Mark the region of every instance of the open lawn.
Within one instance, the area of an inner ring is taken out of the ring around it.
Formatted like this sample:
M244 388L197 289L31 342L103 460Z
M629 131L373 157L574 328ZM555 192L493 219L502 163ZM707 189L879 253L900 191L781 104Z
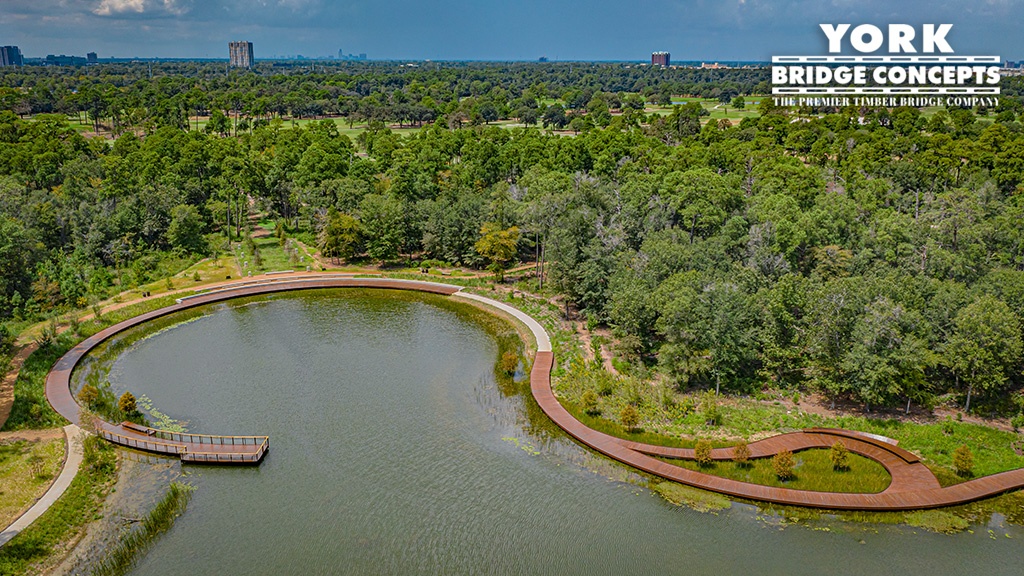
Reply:
M57 438L32 442L24 440L0 443L0 527L7 526L32 505L47 490L59 471L63 462L65 441L62 436Z

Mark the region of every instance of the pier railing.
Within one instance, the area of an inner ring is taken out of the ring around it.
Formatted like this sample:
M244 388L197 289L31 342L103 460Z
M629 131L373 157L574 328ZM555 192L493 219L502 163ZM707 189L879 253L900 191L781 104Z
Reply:
M120 427L135 435L125 435L105 429L100 431L103 437L117 444L146 451L178 455L183 462L225 464L255 464L260 462L269 449L269 438L265 436L225 436L181 433L157 429L130 422L123 422ZM147 438L139 438L140 433Z
M103 438L116 444L124 446L152 452L181 455L188 450L185 446L178 444L146 440L120 434L103 429L97 431Z

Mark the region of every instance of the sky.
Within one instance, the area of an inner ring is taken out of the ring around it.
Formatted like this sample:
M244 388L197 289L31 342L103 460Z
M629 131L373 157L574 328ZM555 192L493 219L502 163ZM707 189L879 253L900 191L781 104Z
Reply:
M370 59L423 60L534 60L544 55L552 60L648 60L651 51L668 50L674 61L768 60L774 55L813 55L826 53L826 40L819 23L873 24L884 28L890 23L954 25L946 40L959 55L997 55L1010 60L1024 60L1024 0L596 0L584 1L550 0L233 0L0 0L0 45L19 45L26 57L96 52L102 57L226 58L230 40L251 40L256 59L298 55L317 57L347 53L367 53Z

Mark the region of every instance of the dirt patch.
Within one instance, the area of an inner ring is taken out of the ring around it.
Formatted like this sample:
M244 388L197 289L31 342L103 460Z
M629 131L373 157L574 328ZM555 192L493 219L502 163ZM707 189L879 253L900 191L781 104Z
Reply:
M24 440L30 442L48 441L58 438L63 438L63 428L52 428L43 430L24 430L4 432L0 432L0 443L16 442Z
M0 382L0 428L2 428L9 416L14 402L14 387L20 370L26 360L39 346L33 342L22 347L15 355L11 361L9 368ZM0 438L4 437L0 434Z

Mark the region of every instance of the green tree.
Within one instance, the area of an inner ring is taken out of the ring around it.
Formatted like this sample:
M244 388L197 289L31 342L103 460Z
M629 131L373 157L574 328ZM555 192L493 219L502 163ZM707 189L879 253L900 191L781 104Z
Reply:
M711 465L713 461L711 454L712 448L711 442L706 439L701 439L697 441L694 450L694 457L697 463L702 467L707 467Z
M751 360L756 356L753 317L749 300L736 284L726 281L703 281L689 273L683 273L666 280L657 290L656 298L662 302L657 327L665 339L658 358L673 376L685 383L694 378L713 380L716 394L720 393L723 377L731 386L735 378L751 367Z
M491 268L498 276L499 282L503 280L503 274L507 263L514 258L517 252L520 234L519 228L514 226L503 230L497 222L488 222L482 226L480 232L481 236L475 245L476 251L491 261Z
M880 297L866 306L864 314L859 318L852 332L852 345L842 361L843 370L848 374L857 397L870 409L871 405L885 404L901 395L908 400L908 409L910 398L923 398L926 384L926 371L934 364L933 355L929 349L927 340L916 332L921 331L924 321L915 311L909 311L885 297Z
M406 239L406 222L404 206L402 201L389 195L383 195L369 194L360 202L360 226L365 242L367 254L373 259L382 262L396 258Z
M195 206L182 204L177 206L172 210L170 223L166 234L168 243L174 248L188 253L205 254L208 248L207 243L203 235L203 225L198 212Z
M1023 348L1020 330L1020 321L1011 309L1002 301L994 297L986 295L979 298L958 313L954 322L954 331L944 349L944 361L966 389L965 411L969 411L972 397L975 391L987 392L1002 388L1011 376L1018 374L1021 354Z
M99 398L99 390L94 386L86 383L79 392L77 396L79 402L87 408L92 408Z
M136 399L132 393L127 391L118 399L118 409L127 416L134 416L138 411Z
M732 448L732 456L737 465L744 467L748 465L751 455L751 451L747 442L742 440Z
M968 477L973 474L974 460L971 450L964 444L955 449L953 456L953 466L956 473L962 477Z
M834 470L847 470L849 467L849 451L845 444L838 440L830 447L829 454L829 458Z
M585 413L592 415L600 414L599 401L599 396L594 390L588 389L581 395L581 404Z
M640 415L636 408L631 404L627 404L621 411L619 415L619 419L622 426L628 431L632 432L637 428L640 422Z
M781 480L785 481L793 478L796 463L793 453L788 450L783 450L772 457L771 464L776 476Z
M323 256L330 258L334 261L338 259L349 260L355 255L360 242L360 223L352 216L342 213L331 207L326 216L317 238L317 245Z

